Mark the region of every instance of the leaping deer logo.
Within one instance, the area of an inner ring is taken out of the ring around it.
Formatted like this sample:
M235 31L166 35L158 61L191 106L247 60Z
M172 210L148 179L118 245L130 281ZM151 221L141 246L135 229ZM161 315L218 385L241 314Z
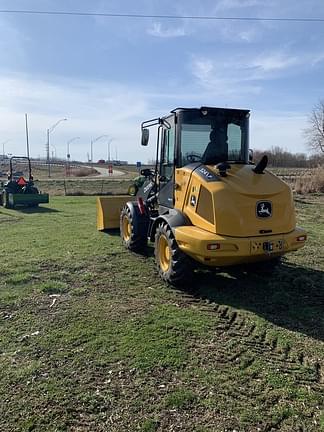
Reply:
M261 209L259 211L260 214L268 214L266 215L270 216L270 213L268 208L264 206L266 205L263 203L261 203Z
M262 218L263 217L270 217L271 215L271 203L269 202L259 202L257 205L257 215Z

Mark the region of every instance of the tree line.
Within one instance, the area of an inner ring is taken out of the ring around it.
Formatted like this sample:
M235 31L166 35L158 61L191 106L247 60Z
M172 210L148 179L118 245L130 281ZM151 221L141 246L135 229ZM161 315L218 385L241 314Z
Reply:
M253 161L256 162L265 154L268 156L268 165L274 167L282 167L305 168L312 168L317 167L324 164L324 154L315 154L308 156L303 153L292 153L278 146L264 151L258 150L254 150L253 155Z

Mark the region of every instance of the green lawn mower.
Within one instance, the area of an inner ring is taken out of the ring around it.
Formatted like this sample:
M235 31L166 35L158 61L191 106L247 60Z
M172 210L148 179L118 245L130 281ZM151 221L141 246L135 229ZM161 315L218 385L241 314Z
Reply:
M9 162L10 166L8 176L8 181L2 184L2 190L0 194L0 205L6 208L14 208L18 205L21 205L31 207L36 207L41 203L49 203L49 195L45 193L40 193L33 181L30 158L22 156L23 157L14 156L11 157ZM27 161L29 175L27 180L22 176L24 175L17 176L13 169L13 161L19 161L17 162Z

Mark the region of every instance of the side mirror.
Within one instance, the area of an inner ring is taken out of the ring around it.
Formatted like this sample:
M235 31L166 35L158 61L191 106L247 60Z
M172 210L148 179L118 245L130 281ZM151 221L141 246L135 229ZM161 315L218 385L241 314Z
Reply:
M249 149L249 162L252 163L253 162L254 152L253 154L253 149Z
M146 129L142 129L142 133L141 144L143 146L147 146L149 141L149 129L145 128Z

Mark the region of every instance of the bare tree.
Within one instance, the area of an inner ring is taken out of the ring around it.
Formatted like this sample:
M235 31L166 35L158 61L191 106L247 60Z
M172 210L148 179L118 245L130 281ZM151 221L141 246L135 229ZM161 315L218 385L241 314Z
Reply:
M324 98L315 105L308 119L309 127L304 130L304 135L306 139L309 149L322 152L324 153Z

